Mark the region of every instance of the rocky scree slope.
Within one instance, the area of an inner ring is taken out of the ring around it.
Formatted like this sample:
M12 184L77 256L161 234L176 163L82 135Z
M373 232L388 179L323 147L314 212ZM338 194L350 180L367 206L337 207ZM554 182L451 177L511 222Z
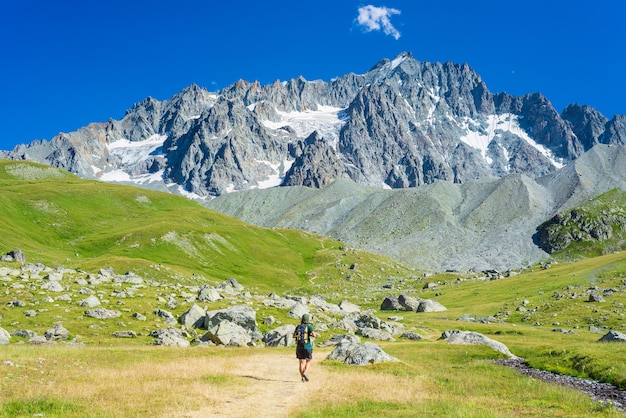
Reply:
M340 180L326 187L318 189L298 187L248 191L221 196L206 203L209 208L232 215L255 225L296 228L332 236L350 245L388 256L417 268L436 271L473 269L477 270L518 268L549 257L550 248L536 243L537 227L559 212L571 210L602 193L615 188L623 189L626 182L626 146L598 145L567 166L549 175L534 179L522 174L511 175L460 184L442 181L421 187L398 190L389 190L359 185L349 180Z

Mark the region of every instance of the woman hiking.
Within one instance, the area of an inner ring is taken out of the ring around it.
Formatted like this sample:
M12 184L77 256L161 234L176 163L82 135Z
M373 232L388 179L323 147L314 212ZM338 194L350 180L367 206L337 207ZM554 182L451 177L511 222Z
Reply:
M308 371L310 367L310 363L312 359L313 344L311 338L318 337L315 333L312 325L310 325L310 314L304 314L301 319L301 323L296 328L292 337L296 340L296 356L299 361L299 369L302 382L308 382L309 380Z

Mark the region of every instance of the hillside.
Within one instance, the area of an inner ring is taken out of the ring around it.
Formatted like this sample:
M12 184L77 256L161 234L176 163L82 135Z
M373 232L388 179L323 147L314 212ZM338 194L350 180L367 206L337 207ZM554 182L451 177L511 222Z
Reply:
M387 259L344 248L341 242L321 236L293 230L254 227L234 218L216 213L191 200L166 193L81 179L64 171L35 163L0 161L0 228L4 233L1 252L22 249L30 262L97 272L102 267L112 267L119 273L129 271L150 279L190 284L217 283L232 277L247 286L264 291L300 288L311 291L326 280L339 276L341 270L358 260L363 272L379 270L381 266L397 265ZM312 285L310 280L313 276L322 278Z
M419 269L432 271L455 270L515 269L549 258L549 254L533 241L537 227L560 211L568 210L613 188L624 189L626 184L626 147L598 145L591 150L553 174L536 179L518 174L458 184L442 181L416 188L389 190L358 185L345 178L323 188L291 187L244 191L221 196L205 203L207 207L260 226L275 226L300 229L332 236L352 246L388 256Z

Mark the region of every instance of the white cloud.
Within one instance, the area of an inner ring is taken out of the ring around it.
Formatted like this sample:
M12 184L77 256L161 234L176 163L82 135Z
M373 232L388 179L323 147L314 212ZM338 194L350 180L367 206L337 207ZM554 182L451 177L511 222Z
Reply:
M383 7L378 7L371 5L359 7L357 20L358 24L364 27L367 32L383 30L386 35L392 35L396 40L400 38L400 32L390 23L390 17L393 15L402 13L398 9Z

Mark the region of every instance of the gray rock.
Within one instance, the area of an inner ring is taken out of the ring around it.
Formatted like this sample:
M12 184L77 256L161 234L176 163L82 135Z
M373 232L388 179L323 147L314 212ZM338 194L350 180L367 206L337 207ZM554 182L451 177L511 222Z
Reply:
M142 321L146 321L147 319L148 318L144 315L138 312L136 312L132 314L133 315L131 316L137 320Z
M46 290L53 292L60 292L64 291L64 287L57 281L51 281L44 283L41 287L41 289Z
M236 305L226 309L211 311L207 312L205 319L205 329L210 329L224 321L232 322L249 331L258 331L258 325L256 321L256 312L252 307L245 305Z
M390 310L401 311L405 310L404 306L400 303L397 297L396 297L389 296L384 298L383 302L381 304L380 310L388 311Z
M26 338L31 338L36 336L37 334L34 332L29 330L23 329L19 329L21 330L16 330L13 334L13 336L17 337Z
M424 337L417 333L413 331L407 331L401 334L401 338L404 338L412 340L420 340L424 339Z
M57 281L59 281L63 279L63 274L59 272L51 272L44 276L44 280Z
M295 342L293 338L293 334L295 330L295 326L291 324L287 324L267 332L263 337L263 341L266 346L275 347L280 346L285 347L293 345Z
M252 344L252 339L248 331L236 323L227 320L223 320L208 329L207 333L200 339L204 341L209 340L218 345L235 346L241 346L239 347L247 346Z
M19 250L12 250L6 254L6 259L2 260L5 261L13 261L25 263L26 261L26 257L23 251Z
M335 334L329 339L317 345L321 347L333 346L339 344L343 342L359 344L361 338L355 335L343 334Z
M291 307L287 314L290 317L297 319L301 319L302 315L307 314L305 313L310 313L310 309L305 305L300 302L297 302L296 304Z
M203 302L214 302L222 299L222 296L217 289L210 287L204 284L200 289L197 296L198 301Z
M591 302L596 302L601 303L605 302L605 300L603 296L596 293L590 293L588 301Z
M28 340L28 344L37 345L47 344L52 343L55 341L53 340L49 340L44 336L34 336Z
M431 299L426 299L428 300L421 300L417 309L416 312L438 312L445 311L448 309L435 300Z
M510 358L518 358L511 353L507 346L502 343L487 337L479 333L475 332L456 330L449 331L445 331L439 339L444 340L451 344L481 345L488 346L494 350L506 355Z
M365 365L384 362L394 361L398 361L397 359L389 355L374 343L367 342L363 344L358 344L346 341L339 343L331 353L327 356L327 360L336 360L348 365Z
M185 337L182 331L176 328L169 327L164 329L158 329L151 332L151 336L156 338L154 345L170 346L175 347L189 347L190 343Z
M83 300L78 303L82 307L93 308L100 305L101 303L99 299L94 295L90 295L90 296Z
M420 303L423 299L404 295L400 295L398 298L398 302L403 306L405 311L411 311L416 312L419 307Z
M194 303L186 312L182 314L179 320L180 324L188 328L202 328L204 325L206 313L204 309Z
M386 331L380 329L370 328L358 328L356 333L366 338L381 341L394 341L394 339L390 333Z
M138 285L143 283L144 282L142 278L134 273L128 271L125 275L121 276L115 276L112 278L113 282L117 283L132 284Z
M172 325L177 324L178 321L176 319L172 313L168 311L161 309L157 309L153 312L157 317L161 318L165 324Z
M136 338L138 334L134 331L130 330L125 330L123 331L117 331L113 332L112 336L116 338Z
M5 345L10 343L11 336L8 331L0 327L0 345Z
M111 310L104 308L96 308L94 309L87 310L84 312L85 316L86 316L98 319L109 319L116 318L121 316L121 312L116 310Z
M395 333L394 332L394 328L388 323L373 315L371 312L367 311L358 315L354 320L355 325L359 328L371 328L385 331L391 334Z
M598 342L626 342L626 334L617 331L611 330L606 334L599 339Z
M238 293L244 290L244 287L234 278L229 278L220 284L218 287L220 289L225 293L234 294Z
M343 300L343 301L338 304L340 305L338 305L341 310L345 312L350 313L360 312L361 310L360 306L346 300Z
M56 324L55 326L47 330L44 334L45 339L50 341L57 340L64 340L68 339L70 334L68 330L60 324Z

